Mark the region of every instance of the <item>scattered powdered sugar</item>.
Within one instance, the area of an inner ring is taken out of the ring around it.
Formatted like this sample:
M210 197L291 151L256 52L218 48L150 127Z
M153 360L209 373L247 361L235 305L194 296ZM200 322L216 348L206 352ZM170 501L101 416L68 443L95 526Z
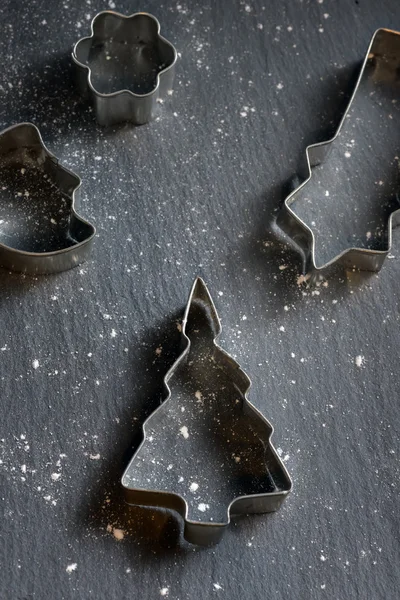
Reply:
M193 492L197 491L199 487L198 483L194 482L192 484L191 482L190 488L189 488L191 492Z
M249 112L254 113L255 111L255 107L243 106L240 112L240 116L244 118L248 116Z
M181 435L186 439L190 438L189 437L189 434L187 426L182 426L179 431L180 431Z
M66 572L68 573L71 573L77 569L77 563L71 563L73 564L69 564L66 568Z
M297 277L297 285L300 286L304 283L306 283L310 278L310 274L304 274L306 275L301 274L301 275Z
M117 541L121 541L124 539L125 533L121 528L113 527L110 523L106 528L107 532L112 534Z
M356 366L360 368L362 367L365 361L365 360L364 356L360 355L359 355L355 357L355 361L354 361Z
M39 365L39 360L35 359L32 362L32 366L35 370L39 368L40 364Z
M113 530L113 534L116 540L121 541L124 537L124 532L123 530L118 528L114 528Z
M200 503L198 506L198 510L201 512L206 512L207 509L209 509L209 505L204 503Z

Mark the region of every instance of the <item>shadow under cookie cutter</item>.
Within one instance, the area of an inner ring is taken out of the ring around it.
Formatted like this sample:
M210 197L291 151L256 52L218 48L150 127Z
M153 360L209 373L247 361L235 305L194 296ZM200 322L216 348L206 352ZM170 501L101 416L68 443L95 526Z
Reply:
M128 16L111 11L103 11L95 16L91 24L91 35L78 41L74 47L72 57L77 67L78 87L83 95L91 99L98 123L105 126L127 121L140 125L146 123L156 117L158 104L172 89L174 70L177 54L173 45L160 35L160 24L155 17L147 13L138 13Z
M400 185L397 176L390 192L394 199L393 203L394 207L387 218L387 232L384 241L384 249L377 249L365 247L349 247L322 264L317 265L315 248L316 242L314 231L296 213L292 207L314 175L312 169L323 163L328 157L340 135L359 90L363 86L369 91L368 95L377 107L380 98L374 99L375 92L386 86L399 86L396 95L400 89L399 83L400 61L400 33L385 29L379 29L374 34L371 41L352 95L335 135L328 141L312 145L306 148L307 167L304 180L285 200L282 208L278 215L276 225L289 236L298 250L303 254L303 271L314 277L325 272L329 268L339 265L346 268L370 271L379 271L391 250L392 244L392 228L400 224L400 198L398 192ZM394 170L398 174L398 164ZM396 110L392 103L391 110ZM349 151L346 156L352 156ZM367 128L369 123L364 124ZM342 176L339 171L338 177ZM400 142L398 147L400 152Z
M81 179L71 171L59 164L58 160L46 147L36 126L30 123L20 123L4 130L0 134L0 265L10 270L31 274L45 274L56 273L73 268L87 259L95 232L95 228L76 213L74 205L76 192L81 184Z
M182 353L166 375L164 381L169 396L148 418L143 425L143 440L121 478L127 504L167 508L177 512L184 518L184 537L188 542L199 545L210 545L219 542L228 525L232 514L265 513L277 510L290 491L292 484L289 474L270 441L273 430L272 426L248 400L247 395L251 382L235 360L215 343L222 329L215 307L204 281L198 277L193 285L183 319L181 332L185 346Z

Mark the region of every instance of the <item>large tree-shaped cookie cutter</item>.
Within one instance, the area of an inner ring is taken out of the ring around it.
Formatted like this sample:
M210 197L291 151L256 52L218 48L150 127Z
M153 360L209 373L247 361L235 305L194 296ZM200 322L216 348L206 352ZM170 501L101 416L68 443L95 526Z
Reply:
M290 476L270 441L273 427L249 401L246 396L252 383L233 358L218 346L216 340L221 331L221 325L213 302L204 281L198 277L192 287L182 324L182 336L185 348L164 379L168 397L150 416L143 425L143 440L121 479L128 504L167 508L177 511L184 518L184 536L187 541L200 545L214 544L220 540L233 514L265 513L277 510L292 488ZM219 495L222 501L213 506ZM214 392L215 384L221 389ZM193 353L196 346L201 349Z

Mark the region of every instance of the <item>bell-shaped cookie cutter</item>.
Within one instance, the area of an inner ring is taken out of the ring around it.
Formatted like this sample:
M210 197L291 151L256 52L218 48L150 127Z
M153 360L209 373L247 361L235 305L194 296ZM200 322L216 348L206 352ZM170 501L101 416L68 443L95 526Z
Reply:
M335 135L329 140L306 147L307 169L304 182L291 192L286 198L277 218L277 225L292 241L303 257L303 271L310 274L314 279L331 267L338 265L346 268L370 271L379 271L382 267L385 259L391 251L392 243L392 228L400 224L400 208L393 211L388 218L387 242L384 250L359 247L350 247L323 264L317 266L315 247L315 236L313 231L296 213L292 208L293 203L297 200L299 194L310 181L313 176L312 169L325 161L328 157L333 145L340 135L361 83L370 81L376 84L393 81L397 83L400 70L400 32L384 29L378 29L373 36L369 46L356 84L350 100Z
M127 16L111 11L103 11L96 15L91 24L91 35L78 41L74 47L72 57L77 69L78 85L80 92L92 101L98 123L105 126L127 121L140 125L146 123L156 117L159 103L172 89L177 54L173 45L160 35L160 24L154 16L143 12Z
M20 123L6 129L0 133L0 180L3 184L0 190L0 194L5 194L8 187L4 185L6 174L11 178L11 187L13 183L14 173L18 175L32 171L34 179L38 180L39 194L45 194L40 183L41 176L46 183L47 193L53 196L55 191L66 204L69 212L64 223L63 235L56 250L39 252L29 250L29 236L26 231L15 230L12 213L8 219L2 219L0 227L0 266L13 271L34 274L47 274L59 272L73 268L87 259L95 232L94 226L80 217L75 210L75 195L81 184L81 179L71 171L59 164L58 160L46 147L36 126L31 123ZM29 192L20 192L15 194L19 212L23 211L24 201L29 205ZM18 235L28 239L27 248L13 247L12 240L19 241ZM14 229L12 234L7 229L7 220ZM25 224L32 223L32 217L28 215ZM53 218L52 228L57 230L57 223ZM37 224L39 239L41 223ZM44 204L49 198L42 197Z
M273 430L272 426L248 400L247 395L251 382L233 358L218 346L216 340L222 330L217 312L204 281L199 277L192 287L182 324L183 351L166 375L164 381L169 396L149 417L143 425L143 440L121 478L127 504L167 508L177 512L184 518L184 538L193 544L208 545L218 543L230 522L231 515L270 512L277 510L290 491L292 484L289 474L270 441Z

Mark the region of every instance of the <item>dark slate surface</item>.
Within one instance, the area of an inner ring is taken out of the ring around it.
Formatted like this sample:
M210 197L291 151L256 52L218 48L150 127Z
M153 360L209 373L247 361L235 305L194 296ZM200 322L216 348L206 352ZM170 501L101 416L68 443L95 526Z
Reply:
M120 1L115 8L126 14L145 9L159 17L163 32L180 51L174 95L163 105L160 120L137 129L125 124L112 130L100 129L74 91L69 51L74 42L89 31L90 17L107 6L96 0L33 1L26 3L4 0L1 5L1 127L27 119L38 125L49 148L82 177L81 213L97 225L98 233L91 260L83 266L58 276L31 278L1 272L0 333L1 396L0 491L2 520L0 598L5 600L99 598L187 599L208 598L395 600L399 590L399 433L398 394L400 235L395 232L392 256L379 275L343 274L312 290L298 283L300 259L271 232L271 222L283 196L283 187L304 159L305 144L323 139L337 126L354 73L376 27L400 28L398 0L333 0L161 3ZM275 426L273 440L293 478L295 489L279 513L242 518L234 523L219 546L203 550L179 543L179 522L169 514L124 507L118 480L140 437L141 422L163 398L162 378L179 351L178 321L196 275L202 275L208 283L223 322L222 347L231 352L253 380L250 398Z

